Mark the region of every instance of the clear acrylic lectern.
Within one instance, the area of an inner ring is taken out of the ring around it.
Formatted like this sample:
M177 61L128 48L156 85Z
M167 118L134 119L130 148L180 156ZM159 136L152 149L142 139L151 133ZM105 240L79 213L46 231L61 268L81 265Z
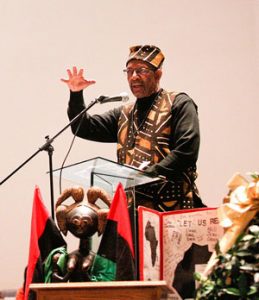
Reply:
M88 188L94 185L102 188L112 195L113 195L119 182L122 184L125 190L141 185L156 181L160 179L156 177L151 177L145 174L146 173L130 166L124 165L119 164L111 160L106 159L101 157L94 158L66 166L61 169L57 169L53 171L53 176L60 176L61 171L62 178L82 186Z

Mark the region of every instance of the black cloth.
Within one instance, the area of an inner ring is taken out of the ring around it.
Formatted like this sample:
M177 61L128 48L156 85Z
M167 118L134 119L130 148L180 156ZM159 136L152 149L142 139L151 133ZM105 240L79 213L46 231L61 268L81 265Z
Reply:
M197 111L197 107L193 100L185 93L181 93L176 96L172 106L172 117L171 121L172 135L169 155L159 162L147 169L147 171L154 175L162 175L170 180L174 178L191 167L195 167L198 156L200 141L199 123ZM122 105L100 115L90 115L86 113L81 120L74 123L71 127L73 133L82 138L98 142L113 143L117 143L118 121L120 117ZM68 117L71 120L85 108L84 100L82 91L78 92L71 92L68 109ZM144 118L157 94L154 94L149 97L135 100L140 112L139 117L139 123ZM79 128L79 121L81 123Z

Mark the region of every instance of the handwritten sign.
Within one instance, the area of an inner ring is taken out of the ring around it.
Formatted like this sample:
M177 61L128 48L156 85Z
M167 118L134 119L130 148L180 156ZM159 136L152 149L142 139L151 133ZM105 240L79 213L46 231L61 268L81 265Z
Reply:
M216 209L202 209L175 211L162 213L143 207L139 207L139 226L140 250L140 272L142 280L166 280L168 286L171 286L174 293L174 299L191 298L189 294L191 286L195 290L195 283L193 277L194 271L201 266L205 266L218 240L223 234L223 230L219 225ZM184 280L189 288L185 288Z

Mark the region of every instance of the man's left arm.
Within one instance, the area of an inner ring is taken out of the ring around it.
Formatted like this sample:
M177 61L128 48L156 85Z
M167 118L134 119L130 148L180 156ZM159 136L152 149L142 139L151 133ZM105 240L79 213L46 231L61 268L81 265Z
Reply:
M189 96L183 93L176 96L172 109L172 140L171 151L164 159L157 163L146 169L146 172L155 175L162 175L168 178L179 175L190 166L195 166L198 156L200 141L199 121L198 119L197 106Z

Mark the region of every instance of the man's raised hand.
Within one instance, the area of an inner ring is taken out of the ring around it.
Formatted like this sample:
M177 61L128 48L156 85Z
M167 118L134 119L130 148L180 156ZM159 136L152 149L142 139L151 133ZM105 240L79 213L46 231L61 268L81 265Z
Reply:
M66 83L70 90L74 92L77 92L82 90L95 83L95 81L93 80L86 80L83 75L84 70L83 69L77 70L77 67L74 66L71 71L70 69L67 70L68 78L69 79L61 79L62 82Z

